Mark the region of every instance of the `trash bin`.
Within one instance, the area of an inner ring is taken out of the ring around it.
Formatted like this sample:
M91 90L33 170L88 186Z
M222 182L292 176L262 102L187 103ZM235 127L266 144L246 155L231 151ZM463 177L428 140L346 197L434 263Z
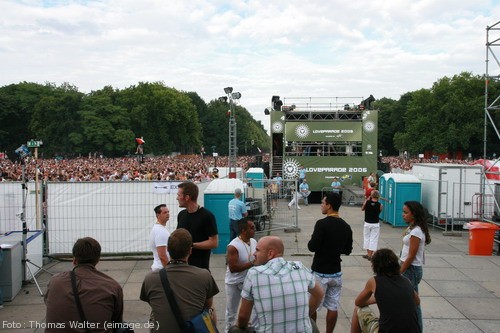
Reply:
M493 247L495 232L500 229L500 227L494 224L476 221L474 221L464 224L464 229L469 229L469 255L478 255L491 256L493 251Z

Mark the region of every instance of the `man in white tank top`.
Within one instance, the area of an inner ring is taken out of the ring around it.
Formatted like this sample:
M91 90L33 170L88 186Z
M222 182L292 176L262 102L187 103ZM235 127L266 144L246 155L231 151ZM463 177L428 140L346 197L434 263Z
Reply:
M247 218L243 218L238 221L238 225L239 235L230 242L227 247L227 268L225 278L226 302L226 319L224 332L228 331L230 327L236 323L237 313L241 298L241 291L248 269L253 267L254 255L256 247L257 241L253 238L255 234L255 226L253 221Z

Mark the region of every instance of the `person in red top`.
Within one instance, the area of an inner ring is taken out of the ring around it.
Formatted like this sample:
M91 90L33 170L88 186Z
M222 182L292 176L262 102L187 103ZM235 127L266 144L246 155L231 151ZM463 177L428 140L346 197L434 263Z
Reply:
M371 197L371 193L372 191L377 189L377 187L376 183L370 183L369 186L366 187L365 192L365 200L370 198Z

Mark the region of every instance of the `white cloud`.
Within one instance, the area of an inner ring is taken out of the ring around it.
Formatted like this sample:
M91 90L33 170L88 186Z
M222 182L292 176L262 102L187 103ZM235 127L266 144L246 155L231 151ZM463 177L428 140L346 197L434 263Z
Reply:
M271 96L368 96L397 98L405 92L430 87L435 80L465 71L481 74L485 72L485 27L496 23L500 14L500 5L496 1L432 0L326 1L318 0L236 1L128 0L74 1L38 0L24 1L4 0L0 2L2 16L0 23L0 86L22 81L71 83L85 92L100 89L106 85L123 88L141 81L159 81L181 90L196 91L207 101L223 95L223 87L231 86L242 93L241 104L268 128L268 120L262 110L270 104Z

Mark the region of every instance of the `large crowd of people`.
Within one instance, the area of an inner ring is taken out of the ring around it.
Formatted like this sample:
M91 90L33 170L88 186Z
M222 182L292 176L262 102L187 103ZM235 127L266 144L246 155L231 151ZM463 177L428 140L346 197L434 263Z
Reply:
M389 164L391 172L400 171L407 171L412 169L414 163L446 163L459 164L463 164L467 165L472 164L472 161L467 160L451 159L435 159L413 158L405 158L401 156L387 156L381 158L382 162Z
M218 157L195 155L161 156L146 156L141 160L137 156L111 158L95 156L73 158L69 159L31 159L27 161L25 171L27 180L35 180L35 170L38 169L41 179L49 181L127 181L150 180L187 180L197 182L207 181L217 176L211 171L213 167L228 167L228 157ZM383 163L388 163L391 172L398 172L411 170L414 163L445 163L469 164L473 162L468 160L446 159L442 160L430 159L407 158L395 156L386 156L381 159ZM8 159L0 159L0 181L22 181L22 166L19 160L13 162ZM237 161L237 166L246 169L255 161L255 156L238 156ZM264 155L262 161L267 162L269 157Z
M209 180L217 176L212 171L213 167L228 167L228 157L219 157L215 160L212 156L190 155L179 155L177 156L167 156L149 157L145 155L141 162L138 156L129 157L109 158L93 156L68 159L48 159L28 160L25 165L26 180L35 180L35 170L38 169L40 178L49 181L129 181L152 180L187 180L197 182ZM0 181L22 181L22 165L19 160L13 162L8 159L0 159ZM255 161L255 156L240 156L237 160L237 167L247 168Z

